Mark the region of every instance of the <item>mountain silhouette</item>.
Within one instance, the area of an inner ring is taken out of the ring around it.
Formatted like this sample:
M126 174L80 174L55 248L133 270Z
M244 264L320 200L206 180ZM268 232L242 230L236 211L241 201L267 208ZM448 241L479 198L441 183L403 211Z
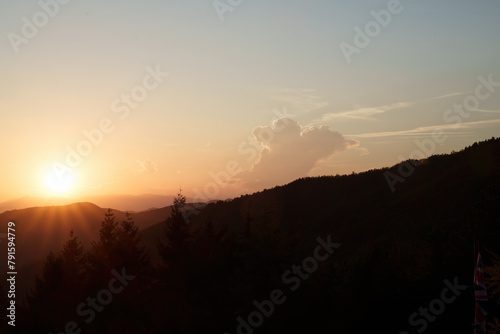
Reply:
M425 329L427 333L467 333L471 331L474 292L472 282L477 244L485 251L484 263L492 266L495 253L500 255L500 139L493 138L449 154L434 155L426 159L405 161L393 166L356 174L301 178L289 184L229 200L150 210L133 214L133 220L141 232L138 244L149 253L153 265L139 276L134 286L109 313L103 313L95 328L107 323L112 328L126 328L119 315L125 309L134 328L150 328L152 332L236 332L242 321L249 321L255 309L270 313L259 333L325 331L344 333L359 333L381 328L389 332L418 332ZM18 249L18 263L25 268L22 289L27 289L50 251L59 252L72 229L86 249L97 239L105 246L101 226L106 210L91 203L77 203L67 206L41 207L9 211L0 215L0 221L15 221ZM455 293L455 301L443 305L447 311L429 319L411 317L423 307L439 302L445 288ZM276 289L288 292L285 303L262 310L262 305ZM299 265L305 268L307 262L315 269L307 275L293 277L290 268ZM330 253L322 262L311 262L312 256L319 256L318 242ZM127 219L124 212L113 210L106 215L113 215L118 222ZM498 309L493 301L489 312L498 317ZM47 262L57 269L55 260L47 259L44 268L47 273ZM101 285L89 274L90 286ZM179 196L174 203L184 203Z

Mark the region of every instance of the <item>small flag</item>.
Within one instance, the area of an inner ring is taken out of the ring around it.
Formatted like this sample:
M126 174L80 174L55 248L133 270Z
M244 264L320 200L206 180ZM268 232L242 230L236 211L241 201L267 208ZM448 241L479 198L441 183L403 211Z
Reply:
M474 334L486 334L486 316L488 313L488 301L486 287L484 277L482 258L480 253L478 253L477 263L476 265L474 279L475 301L476 301L475 312L475 318L474 325L475 327Z

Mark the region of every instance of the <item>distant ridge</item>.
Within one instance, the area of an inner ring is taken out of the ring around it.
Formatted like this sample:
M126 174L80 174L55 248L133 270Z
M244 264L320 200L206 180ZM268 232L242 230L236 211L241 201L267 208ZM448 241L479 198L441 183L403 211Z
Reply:
M30 245L17 248L18 255L17 262L20 265L34 261L45 256L51 251L59 251L68 237L69 233L72 229L86 247L91 241L98 238L100 225L107 209L88 202L80 202L62 206L55 206L35 207L23 209L6 211L0 215L0 221L5 222L13 221L16 225L16 238L19 245ZM167 206L163 208L134 213L133 217L135 222L140 229L144 229L165 219L170 213L171 207ZM118 222L125 219L125 212L117 210L112 210Z
M141 195L113 195L91 196L87 196L75 198L51 197L44 198L28 196L3 202L0 203L0 213L10 210L38 207L60 205L66 205L78 202L91 202L102 208L112 208L123 211L132 211L136 212L160 208L170 205L172 203L174 196L164 195L158 195L145 194Z

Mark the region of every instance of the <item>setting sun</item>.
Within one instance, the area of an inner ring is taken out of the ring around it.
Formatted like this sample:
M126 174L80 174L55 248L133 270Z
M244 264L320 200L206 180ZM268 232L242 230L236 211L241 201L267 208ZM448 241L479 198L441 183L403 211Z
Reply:
M69 192L74 188L74 176L71 172L62 173L58 173L54 170L50 168L45 174L44 184L46 189L50 194L57 195L67 194Z

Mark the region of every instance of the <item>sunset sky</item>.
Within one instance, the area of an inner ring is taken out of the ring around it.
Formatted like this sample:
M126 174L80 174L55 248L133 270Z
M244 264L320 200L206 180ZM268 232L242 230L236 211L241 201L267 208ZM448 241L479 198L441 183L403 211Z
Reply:
M347 174L395 164L423 147L431 154L447 153L500 134L500 2L496 0L414 0L390 1L368 0L245 0L233 7L227 0L199 0L87 1L24 0L0 2L0 30L3 34L0 44L0 143L2 159L0 166L0 202L23 196L74 196L117 194L174 194L180 186L188 197L202 193L207 199L232 197L281 185L305 176ZM88 154L69 167L68 153L79 148ZM67 166L63 187L58 182L54 166ZM444 131L438 142L433 139L433 130ZM346 44L358 50L346 57ZM362 45L359 30L371 41ZM93 134L94 145L84 135Z

